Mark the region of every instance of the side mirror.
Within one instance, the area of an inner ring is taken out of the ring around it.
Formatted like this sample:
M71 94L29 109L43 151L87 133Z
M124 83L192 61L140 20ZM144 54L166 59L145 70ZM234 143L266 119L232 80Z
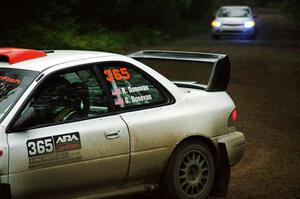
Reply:
M259 15L255 14L254 13L253 18L258 18L258 16Z

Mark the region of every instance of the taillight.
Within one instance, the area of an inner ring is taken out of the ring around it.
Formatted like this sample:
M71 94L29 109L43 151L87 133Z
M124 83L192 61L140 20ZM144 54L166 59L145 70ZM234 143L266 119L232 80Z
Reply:
M237 120L237 112L236 107L231 113L228 119L228 127L234 127Z
M238 110L234 109L231 114L231 120L234 122L236 122L237 118L237 111Z

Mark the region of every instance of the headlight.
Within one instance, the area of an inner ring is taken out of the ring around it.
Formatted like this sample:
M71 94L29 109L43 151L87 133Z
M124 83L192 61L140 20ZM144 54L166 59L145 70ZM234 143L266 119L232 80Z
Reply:
M213 20L211 24L212 26L213 27L219 27L223 24L220 22L215 20L214 21Z
M245 29L246 28L251 28L255 26L255 22L253 21L248 21L244 22Z

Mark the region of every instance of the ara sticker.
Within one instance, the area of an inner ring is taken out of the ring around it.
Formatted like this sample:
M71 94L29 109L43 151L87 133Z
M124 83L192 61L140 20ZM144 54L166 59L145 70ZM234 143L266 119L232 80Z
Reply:
M40 166L47 164L56 164L66 162L72 162L81 159L81 145L80 136L79 132L65 134L34 139L28 140L26 144L28 153L29 161L29 167L33 167Z

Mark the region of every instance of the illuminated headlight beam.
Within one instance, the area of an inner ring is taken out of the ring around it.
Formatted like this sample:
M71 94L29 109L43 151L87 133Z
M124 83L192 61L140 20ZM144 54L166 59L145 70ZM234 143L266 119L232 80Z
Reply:
M212 26L213 27L221 27L222 23L218 21L214 20L214 22L213 20L211 24Z
M244 22L244 27L247 28L251 28L255 26L255 22L253 21L248 21Z

